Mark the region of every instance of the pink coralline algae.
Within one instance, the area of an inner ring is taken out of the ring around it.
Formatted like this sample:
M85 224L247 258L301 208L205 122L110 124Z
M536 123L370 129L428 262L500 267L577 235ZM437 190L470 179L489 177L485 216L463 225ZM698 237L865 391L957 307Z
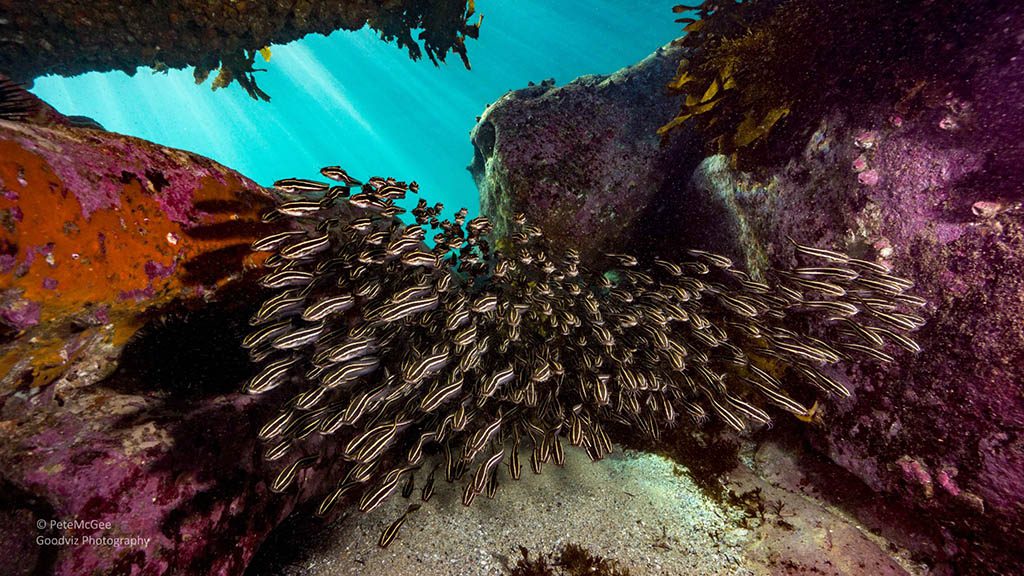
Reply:
M614 251L629 240L628 228L639 222L648 207L656 205L668 213L679 208L672 203L684 201L680 195L664 194L684 181L704 157L691 126L680 129L663 144L656 131L674 117L679 102L663 88L687 51L679 45L669 45L637 64L616 74L613 82L602 76L586 76L561 87L535 86L507 94L488 108L471 134L475 151L470 170L479 188L482 210L493 220L497 236L507 235L513 211L521 211L553 241L580 248L583 262L605 251ZM656 161L664 154L672 154L671 172Z
M152 285L146 286L148 287L125 291L120 292L118 298L122 301L128 301L143 302L151 298L155 295L155 290Z
M880 179L880 175L876 169L871 169L860 173L858 176L858 182L863 185L872 187L878 185Z
M149 279L167 278L173 275L177 267L177 263L173 263L168 266L156 261L150 260L145 265L145 271Z
M916 460L909 457L905 457L897 462L903 474L904 479L909 485L919 487L925 498L932 498L934 494L933 480L926 467Z
M944 489L949 494L954 497L959 496L961 492L954 480L957 472L955 468L951 469L947 468L942 468L936 474L936 480L940 487Z
M38 303L23 299L18 299L6 304L0 304L0 319L17 329L22 330L38 324L40 320L41 307Z
M268 412L254 397L230 393L187 404L161 417L167 408L153 395L121 394L103 385L61 390L57 399L51 391L20 402L8 400L7 409L17 405L21 411L11 419L0 422L9 426L0 453L3 477L48 506L46 519L97 520L98 528L73 533L100 538L133 537L140 539L120 546L93 546L79 542L53 549L51 558L39 557L40 546L21 559L28 568L46 566L45 573L60 576L91 574L240 574L267 534L297 506L326 488L327 479L312 478L294 498L271 498L264 482L238 480L265 474L252 459L238 456L256 451L256 435L239 433ZM5 518L5 530L36 536L61 536L36 527L38 513ZM72 362L77 377L92 382L96 375ZM97 350L78 352L94 361L104 360ZM132 414L150 415L140 420ZM55 409L58 402L66 409Z
M857 135L854 140L854 145L859 148L867 150L873 149L879 141L879 133L874 130L866 130Z

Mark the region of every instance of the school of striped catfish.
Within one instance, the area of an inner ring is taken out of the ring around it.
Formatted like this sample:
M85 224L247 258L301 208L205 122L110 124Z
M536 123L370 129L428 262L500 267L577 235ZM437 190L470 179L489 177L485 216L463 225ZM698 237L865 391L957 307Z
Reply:
M379 176L361 182L336 165L320 170L326 181L291 178L275 182L276 207L263 217L285 228L252 244L253 251L269 252L260 284L272 292L249 321L254 330L241 343L261 369L246 386L253 395L288 386L295 394L260 431L266 461L285 463L270 485L278 493L327 464L323 442L334 442L343 464L343 477L323 499L317 513L326 516L342 501L353 501L365 513L395 496L413 498L420 477L418 500L430 500L439 470L448 483L461 483L462 503L470 506L477 496L493 497L501 481L521 479L523 457L536 475L548 464L561 465L567 445L583 449L595 462L614 450L608 429L634 430L651 438L687 419L700 426L713 415L739 432L752 425L770 425L775 408L810 422L819 405L794 399L814 394L850 396L838 366L851 361L892 362L896 354L920 352L910 334L926 321L913 311L926 303L908 292L914 285L877 262L853 258L839 252L791 242L802 266L752 277L723 255L690 249L690 261L642 260L626 253L605 254L599 263L582 263L576 249L549 245L542 231L517 214L508 238L494 238L491 222L483 216L469 220L466 208L443 220L443 205L419 199L408 224L397 202L419 186ZM418 502L383 531L378 545L389 546Z

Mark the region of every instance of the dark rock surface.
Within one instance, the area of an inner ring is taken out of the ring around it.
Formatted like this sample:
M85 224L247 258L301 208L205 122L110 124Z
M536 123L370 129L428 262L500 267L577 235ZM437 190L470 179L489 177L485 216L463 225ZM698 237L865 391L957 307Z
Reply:
M1019 573L1024 567L1020 528L1024 523L1024 261L1024 150L1021 143L1024 132L1024 38L995 33L988 41L965 47L978 65L966 73L967 92L906 108L892 101L855 101L820 118L802 153L753 175L735 170L725 156L706 157L694 171L692 154L675 146L653 147L653 131L630 142L599 138L608 127L651 115L651 82L623 83L617 89L637 91L607 99L608 83L585 80L535 96L532 88L505 96L486 113L473 133L485 212L500 222L517 210L589 253L629 242L629 250L644 256L674 256L687 246L708 249L738 258L754 270L791 266L795 261L786 237L884 263L917 282L915 293L928 299L928 324L915 335L924 351L882 366L867 362L847 368L843 376L853 393L852 399L825 401L822 427L806 427L802 434L816 447L880 495L917 511L924 530L911 545L940 571ZM1024 30L1024 13L1011 7L991 15L993 31ZM665 218L641 218L642 213L674 202L679 206ZM650 174L665 166L687 171L685 186L666 173ZM613 208L605 215L585 209L590 203ZM631 179L662 184L628 187ZM659 61L657 54L637 71Z
M675 101L665 87L675 71L683 51L668 45L638 64L608 76L585 76L559 88L547 83L508 93L488 108L473 131L474 159L470 169L480 190L482 210L492 218L499 237L508 229L508 221L519 210L556 242L583 248L584 259L600 250L615 251L637 240L630 236L640 221L658 220L679 213L678 198L690 173L701 159L700 148L688 135L676 134L664 148L655 130L674 116Z
M273 44L283 44L312 33L329 34L336 30L357 30L368 24L386 41L394 40L416 60L425 53L431 60L444 60L450 50L465 58L465 37L475 37L475 27L466 23L466 0L446 0L428 3L407 1L381 3L357 1L334 2L319 0L301 0L297 2L210 2L191 0L164 3L107 1L11 0L0 3L0 72L20 82L30 82L36 77L52 74L72 76L87 72L121 70L133 75L140 65L158 69L196 67L199 82L222 65L231 72L219 80L250 82L256 51Z
M2 419L4 442L0 452L5 497L0 514L7 520L0 534L0 550L25 572L76 576L84 574L240 574L269 531L315 491L329 475L312 475L297 494L271 494L262 478L271 473L261 461L256 438L258 426L283 399L247 396L234 392L251 371L246 357L234 346L243 316L236 307L216 305L199 313L183 313L162 326L144 328L120 355L98 338L87 344L79 362L73 363L56 383L38 391L22 391L3 396ZM55 520L88 522L83 526L53 524ZM240 293L229 297L245 302Z

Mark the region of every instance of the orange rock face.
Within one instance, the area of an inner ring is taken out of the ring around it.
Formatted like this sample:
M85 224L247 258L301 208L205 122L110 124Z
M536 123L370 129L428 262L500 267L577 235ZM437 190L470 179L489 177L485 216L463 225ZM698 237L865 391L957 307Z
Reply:
M139 315L179 298L204 297L254 266L247 245L267 231L258 216L268 205L266 192L252 181L208 159L110 132L56 125L44 126L0 120L0 322L3 326L0 355L0 389L10 388L14 377L24 385L26 369L31 366L33 388L46 384L74 352L73 341L103 330L113 346L119 347L140 324Z

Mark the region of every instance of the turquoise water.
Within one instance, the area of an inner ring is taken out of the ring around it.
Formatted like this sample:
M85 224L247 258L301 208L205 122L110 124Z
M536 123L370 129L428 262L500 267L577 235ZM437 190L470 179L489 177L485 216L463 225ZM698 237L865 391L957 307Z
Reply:
M427 199L444 202L449 209L465 206L476 213L479 204L477 191L466 168L473 155L468 133L485 107L506 92L553 76L560 86L581 75L609 73L636 62L681 33L671 9L677 0L526 0L478 0L477 11L485 16L479 39L467 41L473 70L466 71L457 55L450 55L449 64L436 68L427 61L411 62L405 51L380 41L373 30L339 31L328 37L313 35L287 45L273 46L270 63L257 62L268 71L256 74L259 85L273 97L270 103L252 101L238 85L212 93L208 84L195 86L190 69L157 74L143 68L133 78L121 73L91 73L73 78L46 77L38 79L32 91L65 114L88 115L106 128L208 156L264 184L288 176L315 176L322 165L339 164L361 179L376 174L418 181Z

